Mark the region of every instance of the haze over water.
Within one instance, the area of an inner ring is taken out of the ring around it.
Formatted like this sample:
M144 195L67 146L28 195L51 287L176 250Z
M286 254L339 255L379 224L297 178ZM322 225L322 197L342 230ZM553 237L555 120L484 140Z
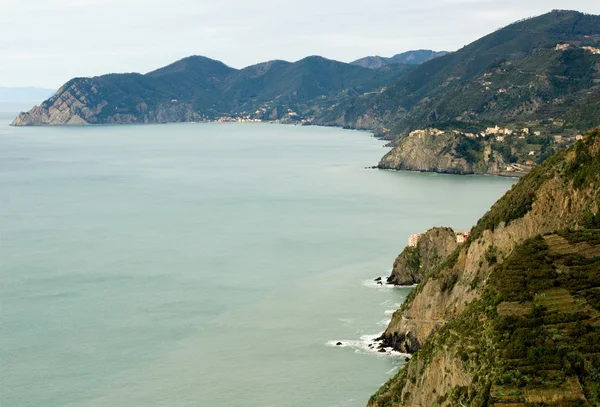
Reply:
M0 323L0 405L13 407L102 406L364 406L372 393L404 363L401 357L384 356L367 350L360 338L382 332L390 312L403 301L410 289L380 288L371 284L373 278L388 274L395 257L405 247L408 235L441 225L467 230L515 181L507 178L449 176L367 170L388 150L366 133L327 128L272 125L198 124L56 128L11 128L3 115L0 130ZM330 346L340 339L347 347Z

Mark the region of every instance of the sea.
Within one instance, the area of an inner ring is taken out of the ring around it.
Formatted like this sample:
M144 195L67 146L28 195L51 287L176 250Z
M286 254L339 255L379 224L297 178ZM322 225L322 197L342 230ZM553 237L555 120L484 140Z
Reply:
M191 123L186 124L15 128L8 126L18 111L13 104L0 104L0 405L8 407L137 407L170 406L253 407L284 406L343 407L364 406L372 394L405 364L406 355L378 351L370 346L412 289L377 285L374 278L389 275L395 257L405 248L409 235L442 225L467 231L516 180L484 176L461 176L369 170L390 149L366 132L292 125Z

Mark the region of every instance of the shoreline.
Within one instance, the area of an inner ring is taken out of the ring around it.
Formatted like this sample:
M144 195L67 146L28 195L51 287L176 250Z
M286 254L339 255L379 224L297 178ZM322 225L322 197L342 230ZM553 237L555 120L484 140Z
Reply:
M494 177L511 178L517 180L525 176L530 173L514 173L515 175L508 173L455 173L449 172L429 171L407 170L402 169L382 168L378 166L374 166L370 167L367 167L367 169L371 169L383 171L396 172L421 173L419 174L435 174L445 176L487 176Z
M383 313L384 319L377 322L377 326L383 326L385 329L372 334L361 334L357 339L348 339L328 340L324 345L331 348L349 348L359 353L364 353L380 357L390 357L403 360L403 362L408 362L413 355L412 354L398 351L389 346L384 346L384 341L382 337L390 322L392 316L402 305L402 303L392 303L390 309L386 309ZM386 280L387 276L381 276L374 279L371 278L362 282L361 286L371 289L413 289L418 285L403 286L385 283L379 284ZM393 302L389 300L385 302Z
M204 121L189 121L156 123L108 123L94 124L90 123L76 124L52 124L30 125L23 126L10 124L7 126L16 128L21 127L25 128L30 127L42 128L46 127L57 128L97 127L107 126L111 127L116 126L145 126L183 124L236 124L251 125L255 124L286 125L308 127L333 128L351 131L361 132L370 134L371 137L384 142L389 142L389 139L377 136L374 129L361 129L332 125L314 124L306 122L302 123L286 122L282 122L277 120L245 121L231 121L208 120ZM432 171L404 170L402 169L382 168L377 165L365 168L396 172L429 173L444 175L473 176L489 176L520 179L529 173L499 173L495 174L485 173L480 174L474 173L463 174L459 173ZM386 143L381 147L394 149L389 147Z
M67 128L90 127L143 126L167 125L182 124L232 124L255 125L266 124L287 125L305 127L334 128L351 131L369 133L374 138L384 141L389 141L388 139L376 136L374 129L365 129L355 128L333 125L316 124L296 122L283 122L276 120L246 121L222 121L216 120L194 121L160 122L136 123L92 123L70 124L46 124L24 125L13 125L15 118L7 126L17 128ZM11 115L15 112L4 112Z

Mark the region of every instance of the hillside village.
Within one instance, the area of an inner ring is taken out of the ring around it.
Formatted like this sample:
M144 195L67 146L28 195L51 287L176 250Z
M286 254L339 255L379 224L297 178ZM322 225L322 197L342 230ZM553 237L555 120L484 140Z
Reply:
M551 130L547 132L531 127L522 127L518 126L504 127L496 125L492 127L488 127L478 132L468 132L457 130L443 130L435 128L422 129L411 132L408 137L442 136L446 137L451 136L456 139L457 148L453 154L458 158L463 158L467 161L475 164L482 161L489 161L493 159L495 154L504 164L500 170L507 175L511 174L520 175L527 173L557 151L567 148L579 140L583 139L583 135L573 131L567 131L561 134L552 134ZM537 128L542 128L538 124Z
M419 239L426 233L416 233L418 234L413 234L409 236L408 241L408 247L414 248L418 245ZM470 231L458 231L460 232L455 232L456 242L459 244L465 243L470 235Z

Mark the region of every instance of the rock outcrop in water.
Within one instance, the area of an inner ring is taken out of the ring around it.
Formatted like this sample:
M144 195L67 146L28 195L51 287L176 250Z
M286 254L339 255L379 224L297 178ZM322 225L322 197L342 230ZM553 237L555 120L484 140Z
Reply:
M388 344L401 351L417 352L406 367L381 388L368 402L371 407L396 406L600 406L600 243L600 129L592 132L573 147L556 155L522 179L480 219L464 246L458 248L417 286L394 316L383 336Z
M433 228L419 237L415 247L408 246L404 250L397 258L394 263L392 273L387 280L388 284L401 285L407 286L420 283L428 273L434 269L450 254L455 250L458 245L455 231L450 228Z

